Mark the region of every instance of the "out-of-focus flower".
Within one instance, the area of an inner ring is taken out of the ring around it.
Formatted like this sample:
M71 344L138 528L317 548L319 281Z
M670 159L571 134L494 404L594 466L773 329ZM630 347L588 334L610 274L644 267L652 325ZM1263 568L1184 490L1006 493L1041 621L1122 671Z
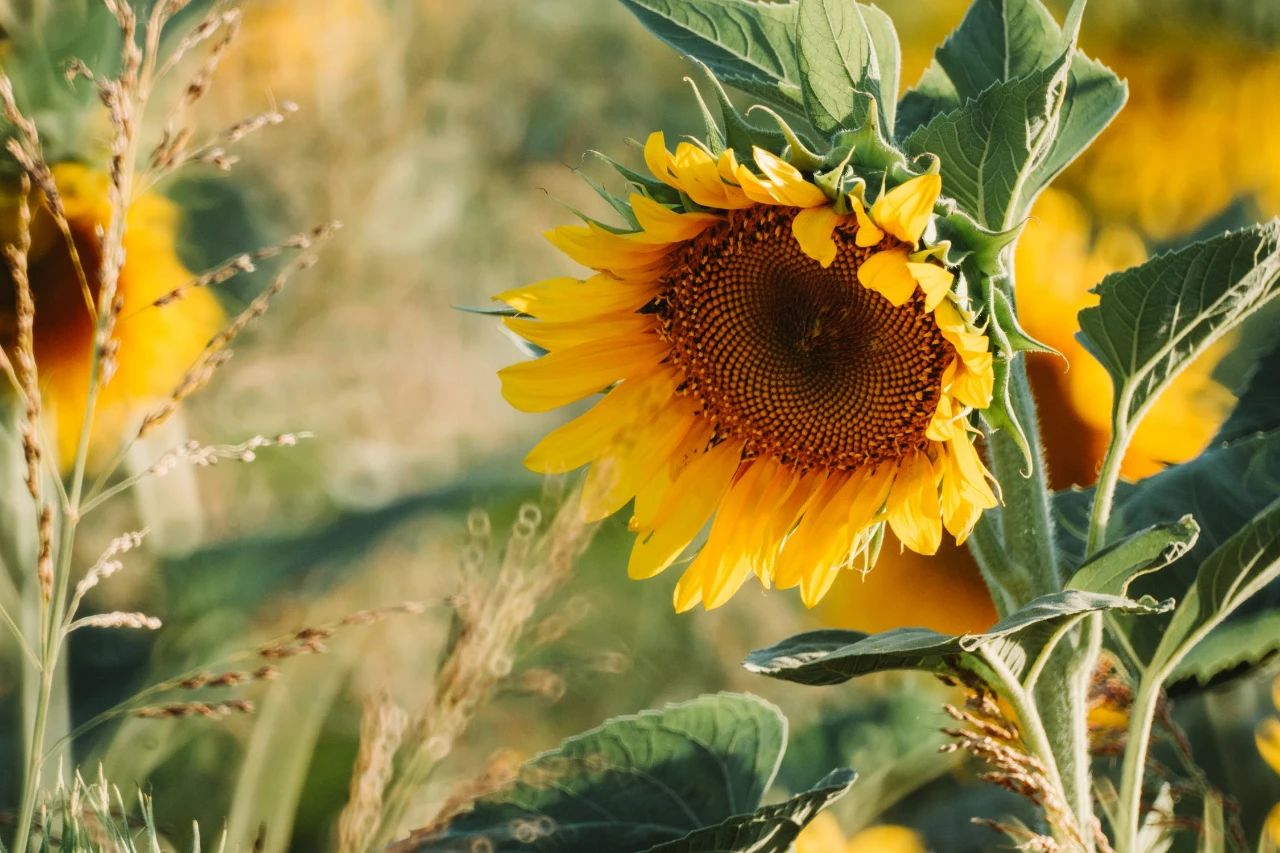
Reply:
M1280 212L1280 104L1273 94L1280 89L1280 54L1210 34L1199 34L1194 41L1136 45L1128 41L1111 49L1099 45L1098 54L1129 81L1131 98L1112 125L1065 177L1101 218L1136 223L1145 235L1165 240L1188 232L1240 196L1252 196L1264 213Z
M1105 226L1095 232L1086 210L1066 192L1050 189L1039 198L1019 243L1016 257L1019 315L1028 332L1063 353L1068 364L1042 356L1032 359L1042 404L1050 413L1044 421L1051 469L1072 474L1068 482L1091 483L1109 435L1111 383L1107 373L1076 339L1078 311L1098 301L1088 290L1108 273L1141 263L1146 257L1145 245L1134 231L1120 226ZM1203 449L1229 410L1233 396L1212 378L1212 370L1229 348L1219 344L1190 366L1154 404L1137 431L1125 457L1122 473L1131 478L1149 476L1168 464L1186 461ZM1067 409L1085 428L1083 439L1076 424L1056 418L1059 409Z
M151 303L194 278L178 258L176 243L179 212L173 202L148 192L134 199L128 210L124 243L125 261L118 278L118 294L124 301L113 331L118 346L115 373L97 395L92 450L112 450L152 404L167 397L222 324L223 314L214 295L204 288L190 289L183 297L158 308ZM73 460L84 417L93 344L93 323L87 301L98 297L100 257L99 231L107 228L111 213L108 174L74 162L54 165L53 173L88 288L88 298L63 235L46 207L33 195L29 276L35 305L34 345L44 410L55 435L60 463L64 468ZM16 312L14 284L6 282L0 307L0 339L10 351L14 345ZM0 238L12 243L17 227L17 200L12 191L0 200Z
M340 104L343 97L351 93L352 80L359 80L389 35L386 3L379 0L255 0L243 9L242 26L219 65L219 83L210 90L228 112L257 112L263 93L276 101L292 101L305 105Z
M888 824L876 825L863 830L850 837L846 837L835 818L828 812L822 812L801 831L795 841L795 853L925 853L926 848L920 834L906 827Z
M550 354L502 370L503 394L518 409L543 412L612 388L595 408L546 437L526 459L533 470L554 474L592 463L583 494L587 517L600 520L637 498L631 527L638 535L628 569L634 578L651 577L672 564L714 516L706 542L675 588L676 609L721 606L754 572L763 584L799 588L809 607L822 598L843 568L872 565L886 526L913 552L935 554L945 528L962 542L983 510L996 502L965 415L990 404L993 376L988 342L952 291L954 276L921 241L942 186L939 175L922 175L881 193L870 206L851 196L849 212L837 212L827 194L781 158L757 147L752 166L738 163L731 148L718 157L687 141L669 153L659 132L645 146L646 162L655 177L694 201L703 210L672 209L638 193L629 199L637 230L619 235L593 223L551 231L550 241L597 274L588 280L558 279L504 293L497 298L529 317L507 319L508 327Z
M1260 755L1275 772L1280 773L1280 718L1268 717L1255 730L1255 739ZM1274 845L1280 846L1280 804L1276 804L1268 814L1265 829ZM1280 712L1280 677L1272 683L1272 703Z

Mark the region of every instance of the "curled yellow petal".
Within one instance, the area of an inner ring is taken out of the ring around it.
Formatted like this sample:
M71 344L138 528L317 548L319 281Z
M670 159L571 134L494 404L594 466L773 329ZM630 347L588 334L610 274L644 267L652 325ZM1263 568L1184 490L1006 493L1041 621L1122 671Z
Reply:
M906 266L924 293L926 310L932 311L939 305L948 294L955 277L951 272L936 264L908 262Z
M830 267L837 255L837 247L833 237L834 229L846 218L837 213L828 205L805 209L798 212L792 223L792 231L804 253L818 261L823 268Z
M798 169L770 152L758 147L753 147L753 155L756 163L767 179L770 192L777 203L802 208L816 207L828 204L829 200L820 188L806 180Z
M911 298L917 286L917 282L907 265L907 251L901 247L879 252L864 260L858 268L858 280L865 287L878 293L887 299L896 307L902 306Z
M912 179L882 194L872 206L871 215L878 225L889 233L913 246L918 243L927 226L935 204L940 194L942 181L939 174L927 174Z
M942 524L937 485L933 466L926 453L918 453L913 460L906 463L896 478L887 503L887 519L893 532L905 546L920 554L934 554L940 545Z
M867 247L875 245L884 238L884 233L874 222L866 211L862 202L856 198L851 198L850 201L852 210L858 224L855 240L856 245L860 247Z

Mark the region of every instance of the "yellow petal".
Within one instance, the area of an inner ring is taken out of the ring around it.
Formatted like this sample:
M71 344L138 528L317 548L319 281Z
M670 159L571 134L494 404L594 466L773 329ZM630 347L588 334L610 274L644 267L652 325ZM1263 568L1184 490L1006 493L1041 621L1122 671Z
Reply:
M1280 847L1280 802L1272 808L1268 814L1265 825L1265 829L1273 846Z
M823 268L830 267L837 255L837 246L833 236L834 228L847 218L837 213L828 205L808 208L800 211L793 220L792 231L802 250L810 257L818 261Z
M644 157L646 165L655 177L675 189L682 190L683 188L671 170L672 158L665 145L664 135L660 130L650 134L646 141L644 148Z
M853 500L848 507L850 528L856 532L866 530L879 518L881 511L884 507L897 474L896 466L889 464L881 464L877 469L863 473Z
M843 853L924 853L927 849L921 836L916 832L906 827L886 824L872 827L861 831L848 841Z
M952 439L946 446L948 456L954 466L954 471L958 478L958 483L965 499L983 508L993 508L998 502L989 484L991 476L982 462L972 441L966 435Z
M628 239L625 235L613 234L593 224L582 226L560 226L545 233L546 239L576 262L596 270L612 272L619 275L662 271L670 247L664 244L654 245Z
M832 539L847 523L845 510L858 478L842 471L830 476L817 487L809 506L793 533L786 540L777 561L773 579L778 588L787 589L801 584L808 574L818 568L816 564L823 554L831 549Z
M775 155L757 146L753 148L753 156L762 173L766 176L771 194L777 203L800 208L816 207L829 204L827 197L817 186L805 180L801 172L793 166Z
M534 412L547 411L583 398L627 377L645 371L662 360L670 351L670 345L652 335L645 335L634 340L620 341L599 341L572 347L502 369L498 372L502 385L502 394L510 404L521 411Z
M695 458L675 479L654 516L647 525L642 525L629 558L628 573L633 580L652 577L670 566L702 529L723 498L741 461L741 443L725 441Z
M882 295L896 307L900 307L910 300L916 289L917 283L907 265L907 251L900 247L879 252L866 259L858 266L858 279L863 286Z
M1275 772L1280 773L1280 719L1272 718L1266 718L1260 723L1255 731L1255 738L1258 750L1262 757Z
M569 322L605 314L637 310L652 300L658 293L658 287L625 283L606 275L596 275L584 281L566 277L551 279L509 290L494 296L493 300L505 303L516 310L550 322Z
M738 187L725 183L720 172L720 164L706 151L695 144L684 142L677 147L673 168L678 174L685 191L694 202L707 207L726 209L746 207L750 202Z
M765 471L761 466L749 465L732 485L717 511L706 543L685 574L698 577L702 584L700 597L704 607L709 610L720 606L727 602L751 573L751 566L743 542L743 535L755 522L755 508L760 491L765 484Z
M884 233L873 221L868 215L862 202L855 198L851 198L850 203L858 224L858 228L855 239L856 246L867 247L875 245L884 238Z
M913 246L918 243L927 225L941 190L941 175L929 174L914 178L882 194L872 206L871 215L882 229Z
M958 371L956 377L951 386L951 392L960 402L975 408L984 409L990 405L994 388L993 356L990 352L973 355L963 360L963 370Z
M653 419L632 425L631 429L617 436L608 453L596 459L589 470L581 494L583 517L586 521L598 521L618 511L649 483L662 463L670 457L695 422L692 406L682 401L659 410Z
M691 239L709 227L723 221L722 217L711 214L694 212L686 213L675 211L653 200L638 194L632 194L629 199L631 208L644 232L631 236L644 242L663 243L674 243Z
M542 439L525 458L525 465L533 471L544 474L564 473L586 464L604 454L612 444L616 435L631 424L651 419L660 407L667 405L676 383L675 377L665 370L655 374L629 379L620 383L586 413L558 427Z
M504 318L504 325L522 338L548 350L555 351L595 341L635 337L654 330L658 320L652 315L628 312L601 315L582 320L555 323L529 318Z
M920 554L934 554L940 545L942 526L937 484L932 463L925 453L917 453L898 473L887 502L887 518L893 532L905 546Z
M925 295L925 304L926 310L932 311L942 302L949 292L954 279L954 275L939 265L928 263L920 263L908 262L907 267Z

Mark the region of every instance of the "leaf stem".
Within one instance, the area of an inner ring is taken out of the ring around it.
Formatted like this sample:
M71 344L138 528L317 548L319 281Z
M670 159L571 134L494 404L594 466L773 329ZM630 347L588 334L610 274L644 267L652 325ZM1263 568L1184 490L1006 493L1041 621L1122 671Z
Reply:
M1113 419L1111 440L1108 445L1101 467L1095 493L1086 542L1086 558L1104 547L1107 541L1107 528L1112 510L1115 492L1118 485L1122 463L1132 436L1132 432L1128 419L1118 416Z

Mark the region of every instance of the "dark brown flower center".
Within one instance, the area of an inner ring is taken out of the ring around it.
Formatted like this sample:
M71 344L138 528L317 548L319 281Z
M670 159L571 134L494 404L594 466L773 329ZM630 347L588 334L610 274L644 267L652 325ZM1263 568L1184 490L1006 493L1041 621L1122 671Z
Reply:
M662 320L661 333L672 345L671 359L687 377L679 392L695 397L721 438L742 438L750 455L767 454L794 466L846 469L897 458L925 444L925 432L939 402L941 374L956 356L953 347L943 338L919 291L901 308L857 282L858 267L872 253L900 244L890 236L873 248L856 247L853 230L836 229L837 258L827 270L801 250L791 230L795 209L758 206L735 212L676 251L655 309Z

